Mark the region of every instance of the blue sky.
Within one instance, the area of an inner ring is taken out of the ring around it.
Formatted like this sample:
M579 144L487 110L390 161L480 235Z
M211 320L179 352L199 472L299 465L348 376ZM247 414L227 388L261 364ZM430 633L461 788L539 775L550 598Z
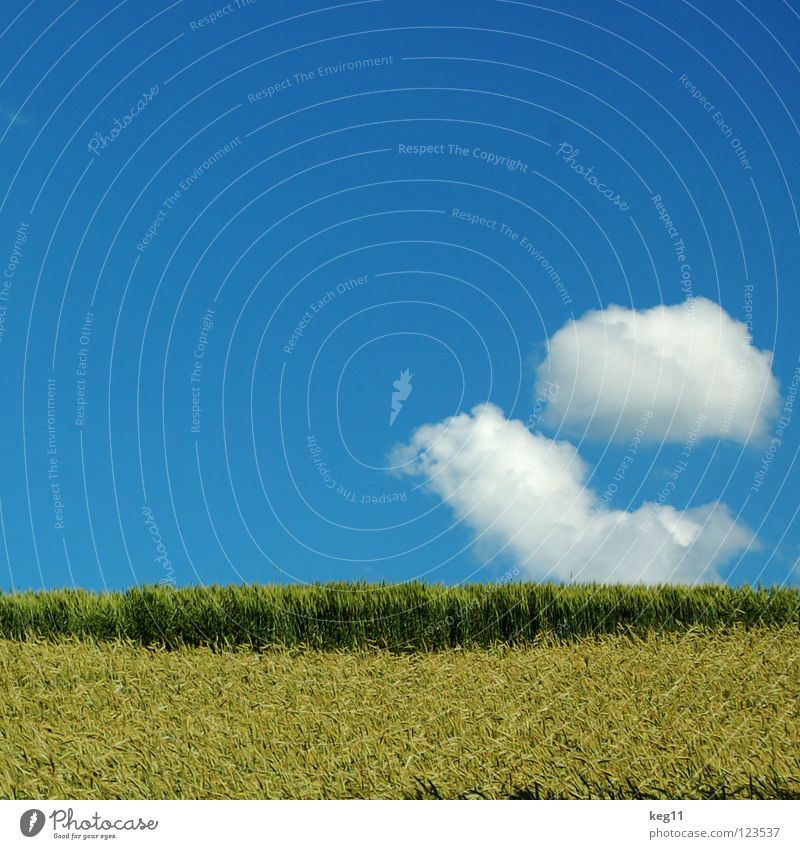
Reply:
M510 574L531 579L798 583L797 393L798 346L798 68L791 54L800 22L790 4L655 3L369 2L329 5L300 2L57 4L8 0L3 15L0 141L4 164L0 224L0 372L3 376L0 583L5 588L333 580L497 581ZM645 434L635 434L645 409L654 412Z

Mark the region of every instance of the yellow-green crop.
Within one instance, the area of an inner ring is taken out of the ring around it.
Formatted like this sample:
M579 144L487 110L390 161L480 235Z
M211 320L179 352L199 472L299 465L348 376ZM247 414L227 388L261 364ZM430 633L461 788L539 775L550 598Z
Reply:
M739 627L726 630L697 628L680 633L653 633L646 637L608 635L571 641L538 638L524 646L413 652L278 649L223 651L185 647L170 651L114 641L0 641L0 796L23 798L194 798L613 797L677 798L734 796L775 798L800 796L800 635L797 628Z

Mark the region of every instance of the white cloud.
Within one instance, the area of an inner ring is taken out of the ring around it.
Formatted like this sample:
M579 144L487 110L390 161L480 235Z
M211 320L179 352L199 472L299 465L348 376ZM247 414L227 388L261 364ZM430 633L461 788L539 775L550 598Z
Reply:
M558 398L549 403L542 419L549 428L564 428L566 433L625 440L647 410L654 411L644 438L651 440L685 441L699 415L707 415L699 436L727 438L741 442L763 439L779 404L778 384L771 372L771 353L754 348L746 325L730 317L718 304L701 297L682 304L637 311L618 306L589 312L563 326L549 341L549 358L539 367L537 389L540 393L548 380L559 385Z
M499 409L488 403L437 424L421 426L407 445L395 447L393 462L405 464L405 474L427 476L427 488L442 498L474 532L477 543L504 547L528 578L541 579L634 583L720 581L718 569L750 544L752 534L733 520L726 505L712 504L680 512L667 504L646 503L636 511L596 509L598 495L586 487L587 468L572 444L529 432L520 421L506 419Z

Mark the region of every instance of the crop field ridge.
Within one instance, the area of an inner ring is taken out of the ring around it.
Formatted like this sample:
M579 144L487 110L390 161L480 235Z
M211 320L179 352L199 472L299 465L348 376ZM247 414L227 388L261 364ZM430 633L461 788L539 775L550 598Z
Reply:
M723 629L740 626L800 629L800 589L735 587L717 585L635 587L620 585L567 585L523 583L473 584L455 588L417 583L397 584L340 583L304 585L253 585L174 588L150 585L121 592L97 593L82 590L0 593L0 639L20 640L76 638L95 640L125 640L140 645L176 649L181 647L254 648L303 646L313 649L381 648L400 652L529 644L547 639L571 640L606 634L680 632L699 627Z

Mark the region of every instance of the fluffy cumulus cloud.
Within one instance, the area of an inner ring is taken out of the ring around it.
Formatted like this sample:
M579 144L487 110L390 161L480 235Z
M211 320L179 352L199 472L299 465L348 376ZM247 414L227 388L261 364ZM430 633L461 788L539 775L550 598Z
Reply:
M419 427L409 443L395 448L394 462L403 463L406 475L425 476L428 489L440 497L473 532L477 541L512 555L526 577L536 579L640 583L718 581L720 567L749 545L752 534L734 521L726 506L714 503L680 512L667 504L645 503L635 511L602 508L598 495L586 486L588 470L573 445L530 432L521 421L507 419L499 409L488 403L439 423Z
M587 313L563 326L550 340L549 356L538 371L538 394L557 384L558 398L549 402L542 418L547 426L593 437L627 439L646 411L654 412L645 435L650 440L684 441L702 415L701 437L729 438L741 442L762 440L779 405L778 383L771 372L771 353L754 348L746 325L730 317L719 305L702 297L681 305L655 307L641 311L615 306Z

